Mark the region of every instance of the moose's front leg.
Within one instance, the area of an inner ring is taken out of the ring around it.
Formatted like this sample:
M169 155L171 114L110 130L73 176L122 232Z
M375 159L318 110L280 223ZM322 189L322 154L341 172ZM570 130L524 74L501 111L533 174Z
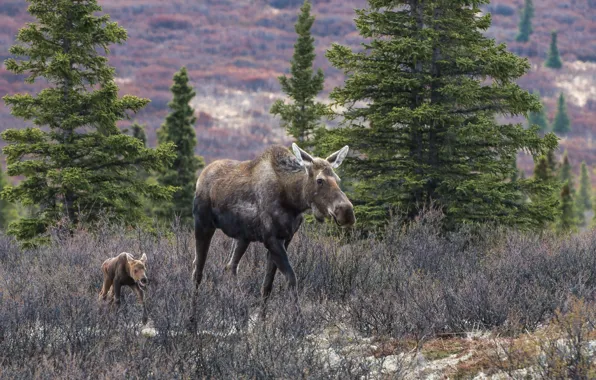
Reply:
M268 260L270 260L274 263L276 268L286 277L288 288L293 297L297 300L297 292L296 288L297 282L296 277L288 258L284 242L286 241L275 238L270 238L265 245L269 251ZM268 274L272 273L272 266L268 265Z
M247 249L250 243L245 240L235 240L229 262L228 263L225 268L226 271L230 271L233 276L237 276L237 268L239 263Z

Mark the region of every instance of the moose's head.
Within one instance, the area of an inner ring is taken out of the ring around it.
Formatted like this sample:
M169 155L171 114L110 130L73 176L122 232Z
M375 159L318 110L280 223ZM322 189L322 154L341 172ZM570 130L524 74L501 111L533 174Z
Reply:
M340 188L338 184L340 180L334 171L343 161L347 155L349 148L346 146L324 159L312 156L300 148L296 144L292 144L293 151L299 163L305 167L308 177L303 189L305 198L312 210L317 221L322 222L326 218L330 218L334 220L337 225L344 227L350 226L356 223L353 206L345 194Z

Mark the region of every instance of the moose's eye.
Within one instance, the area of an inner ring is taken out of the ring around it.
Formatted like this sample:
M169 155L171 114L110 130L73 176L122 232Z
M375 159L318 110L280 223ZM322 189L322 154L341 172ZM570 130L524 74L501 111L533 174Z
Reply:
M138 269L135 269L134 272L135 274L138 273Z
M317 177L317 181L316 179L318 185L322 185L324 181L322 180L324 179L318 178Z

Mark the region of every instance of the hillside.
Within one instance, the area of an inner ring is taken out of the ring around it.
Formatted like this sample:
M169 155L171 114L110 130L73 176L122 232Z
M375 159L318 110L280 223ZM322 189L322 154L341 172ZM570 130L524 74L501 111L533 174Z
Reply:
M198 139L197 153L205 156L208 161L222 157L242 159L250 158L269 143L290 141L267 111L275 98L281 96L276 78L287 71L295 37L293 27L299 0L173 0L166 3L159 0L105 0L100 2L106 12L128 30L129 40L125 45L112 47L110 61L116 68L121 92L150 98L153 102L135 118L148 125L149 143L155 145L155 131L165 117L170 96L169 88L174 72L185 64L198 94L195 101L198 117L196 128ZM541 90L549 117L553 119L558 93L563 91L567 96L573 131L567 138L561 140L561 149L568 149L571 160L577 171L581 160L596 166L596 152L592 148L596 114L596 0L561 2L554 0L535 1L534 33L531 42L524 44L514 42L522 0L499 0L485 8L493 14L493 25L487 34L499 41L507 43L509 49L532 60L533 70L519 82L524 88ZM330 43L337 42L355 47L362 41L353 24L354 8L366 6L365 0L315 0L313 9L317 19L313 28L317 46L317 66L323 68L327 77L324 97L333 87L342 84L343 75L329 66L324 54ZM26 3L21 0L4 0L0 6L0 59L5 59L19 27L30 20L26 12ZM559 30L559 49L566 66L557 71L542 67L549 43L551 30ZM0 72L0 94L34 90L42 85L23 85L22 80L1 67ZM0 104L0 130L25 124L10 115L6 106ZM526 156L519 164L530 174L533 162Z

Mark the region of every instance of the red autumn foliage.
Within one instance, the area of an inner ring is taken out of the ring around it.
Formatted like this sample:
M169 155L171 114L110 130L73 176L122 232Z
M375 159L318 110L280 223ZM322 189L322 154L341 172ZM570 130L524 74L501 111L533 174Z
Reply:
M149 144L156 145L155 131L163 122L171 95L169 90L173 74L182 66L186 66L197 93L197 128L198 140L197 153L205 156L208 161L221 157L250 158L270 143L289 141L279 130L279 121L269 116L269 106L280 95L277 77L288 72L295 39L294 25L297 15L297 2L279 0L253 1L209 0L194 2L183 0L103 0L99 3L110 16L128 30L129 39L124 46L111 46L110 64L115 65L121 94L128 93L152 99L150 105L136 116L139 122L147 124ZM571 134L561 141L561 151L566 148L577 172L581 159L596 166L596 153L592 153L592 135L596 129L596 99L589 98L581 105L572 93L582 91L568 85L579 76L596 77L596 64L581 72L570 63L577 60L596 63L596 2L592 0L565 2L554 0L534 1L535 13L531 41L527 43L514 42L523 0L497 0L483 9L492 14L493 26L486 32L489 36L507 44L509 50L530 59L533 67L529 74L520 79L519 84L529 90L539 90L552 121L559 92L566 93L572 126ZM366 8L367 0L326 0L314 2L313 13L317 18L313 27L317 55L315 65L324 69L326 76L324 97L334 87L343 84L343 75L329 65L323 53L334 41L360 50L362 40L354 25L354 8ZM19 27L30 21L25 1L7 0L0 3L0 58L5 59ZM38 91L44 84L25 85L21 78L0 67L0 95ZM542 67L550 42L550 30L558 30L558 46L565 65L562 70L552 70ZM242 124L233 126L212 106L202 106L206 97L216 98L215 105L237 108ZM7 107L0 101L0 130L28 124L11 116ZM246 106L242 101L225 98L228 90L242 90L250 100ZM533 166L531 159L522 159L519 164L530 174Z

